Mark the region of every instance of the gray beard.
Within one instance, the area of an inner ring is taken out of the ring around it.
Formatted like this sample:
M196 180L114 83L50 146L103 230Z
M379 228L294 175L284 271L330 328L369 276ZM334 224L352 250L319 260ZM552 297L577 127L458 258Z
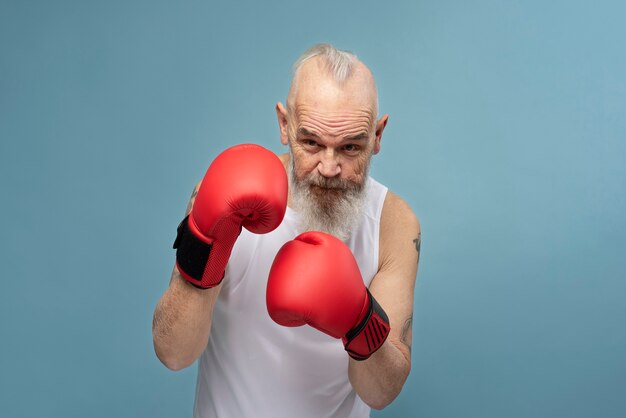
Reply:
M369 160L366 165L363 178L363 184L355 183L344 179L323 177L314 171L299 179L295 175L294 157L290 149L289 182L293 209L299 214L301 231L321 231L332 235L345 242L350 238L352 232L359 222L363 209L366 196L365 189L365 182L367 178L369 167Z

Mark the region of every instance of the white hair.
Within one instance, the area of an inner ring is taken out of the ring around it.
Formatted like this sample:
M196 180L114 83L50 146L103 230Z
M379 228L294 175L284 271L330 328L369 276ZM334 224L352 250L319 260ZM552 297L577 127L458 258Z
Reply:
M294 64L293 71L294 77L306 61L315 57L321 57L327 68L336 81L341 82L345 81L351 74L358 59L356 55L351 52L338 49L331 44L321 43L313 46L303 53Z
M360 61L356 55L349 51L341 50L328 43L319 43L306 50L297 60L293 66L293 77L289 93L287 99L287 110L292 109L292 101L295 90L296 80L298 73L306 61L310 59L320 57L326 69L336 82L341 84L347 80L352 74ZM374 82L375 97L374 110L376 116L378 113L378 96Z

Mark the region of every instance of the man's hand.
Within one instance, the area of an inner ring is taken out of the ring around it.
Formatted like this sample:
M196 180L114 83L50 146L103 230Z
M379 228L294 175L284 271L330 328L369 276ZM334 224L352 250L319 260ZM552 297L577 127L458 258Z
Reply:
M356 360L365 360L383 344L390 330L388 318L383 310L365 287L357 263L349 248L340 240L330 235L320 232L306 232L285 244L276 256L270 272L267 288L267 308L272 319L280 325L291 326L309 325L335 338L341 338L349 355Z
M254 233L268 233L280 225L286 211L287 197L287 177L283 166L277 156L264 148L257 145L246 144L232 147L220 154L209 167L203 180L190 213L180 224L174 246L177 250L176 257L176 264L182 276L196 287L209 288L218 285L221 281L233 246L241 231L242 226Z

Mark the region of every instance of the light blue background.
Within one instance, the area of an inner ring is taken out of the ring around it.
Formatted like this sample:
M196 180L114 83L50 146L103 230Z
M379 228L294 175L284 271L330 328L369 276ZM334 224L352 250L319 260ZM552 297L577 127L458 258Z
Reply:
M373 70L379 83L381 110L391 116L380 155L375 158L373 175L407 200L422 220L423 242L416 297L412 374L398 400L375 417L626 417L626 218L626 7L621 1L420 1L410 2L334 1L210 2L118 1L0 1L0 191L1 195L0 370L0 415L6 417L178 417L191 415L196 367L175 374L165 369L153 355L151 335L152 310L167 285L174 255L171 244L193 186L220 149L251 140L282 153L273 106L286 97L292 61L311 44L324 40L356 52Z

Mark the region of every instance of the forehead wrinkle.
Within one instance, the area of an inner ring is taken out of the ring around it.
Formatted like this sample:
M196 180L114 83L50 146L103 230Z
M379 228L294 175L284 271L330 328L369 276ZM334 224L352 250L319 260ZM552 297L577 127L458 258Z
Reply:
M358 94L342 95L331 92L317 93L299 96L290 106L290 110L296 112L309 111L313 112L317 109L324 108L324 112L332 115L346 113L363 113L375 119L377 115L377 108L376 103L359 96Z
M364 107L356 108L351 110L347 110L335 111L331 110L322 112L317 110L316 111L317 107L303 104L298 104L295 109L298 114L306 113L307 114L311 114L315 116L331 118L338 117L340 118L345 116L352 117L360 117L373 118L374 114L371 110Z
M297 132L305 135L308 133L318 138L323 136L338 137L353 137L368 136L368 129L370 125L365 119L360 122L356 123L345 122L343 123L326 123L318 121L314 122L304 121L300 121Z
M367 132L375 121L372 113L366 110L356 110L348 112L320 112L308 107L300 107L296 112L296 118L298 126L306 125L321 126L330 129L335 129L345 127L352 127L360 129Z
M299 128L304 128L318 139L324 138L343 141L364 134L368 137L375 125L375 115L373 110L367 103L341 100L337 102L323 100L318 104L319 99L314 96L306 100L298 100L294 109L291 130L292 134L296 136L305 132L298 132Z

